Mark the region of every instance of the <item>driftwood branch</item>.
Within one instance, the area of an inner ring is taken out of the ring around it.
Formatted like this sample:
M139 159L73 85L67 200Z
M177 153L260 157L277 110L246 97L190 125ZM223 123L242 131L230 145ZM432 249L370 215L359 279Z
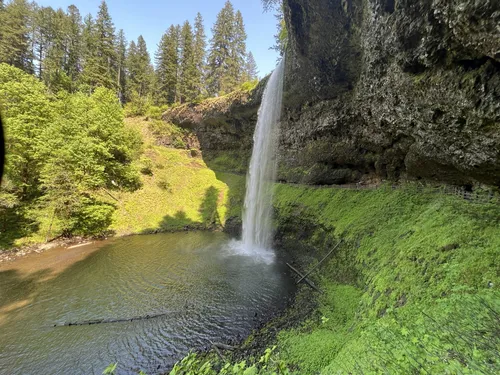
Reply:
M288 267L298 275L300 276L302 281L303 280L312 288L321 293L323 292L316 286L307 278L299 271L292 266L288 263L286 263Z
M221 359L225 362L226 362L226 359L224 355L220 351L218 346L223 344L221 344L212 342L210 339L209 341L212 345L213 348Z
M168 312L166 313L162 313L143 316L129 318L111 319L97 319L78 322L68 322L60 324L54 324L53 327L62 327L79 326L92 325L103 324L120 323L137 321L146 320L162 317L170 314L173 312Z
M230 350L230 351L238 349L237 347L221 343L213 342L212 341L212 345L220 349L225 350Z
M340 240L334 248L323 258L308 272L300 279L297 281L297 285L298 284L308 276L315 270L332 254L340 245L343 241L344 240Z

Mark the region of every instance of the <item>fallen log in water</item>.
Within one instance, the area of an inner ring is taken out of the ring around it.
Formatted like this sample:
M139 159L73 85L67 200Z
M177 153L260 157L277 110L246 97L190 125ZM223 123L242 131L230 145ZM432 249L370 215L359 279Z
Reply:
M298 284L303 280L305 279L327 259L340 245L343 241L344 240L340 240L334 248L323 258L309 271L302 277L297 281L297 285Z
M292 266L288 263L286 263L289 268L293 271L304 281L312 288L319 292L319 293L323 293L318 287L313 284L315 283L313 283L299 271Z
M81 326L103 324L119 323L130 322L145 320L153 319L165 316L177 312L170 311L167 312L156 314L128 318L110 319L97 319L78 322L68 322L64 323L54 324L53 327L58 327Z

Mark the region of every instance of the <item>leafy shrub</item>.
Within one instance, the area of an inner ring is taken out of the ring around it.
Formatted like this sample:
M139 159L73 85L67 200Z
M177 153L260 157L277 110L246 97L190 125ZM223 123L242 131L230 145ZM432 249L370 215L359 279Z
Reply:
M73 225L70 233L84 235L101 235L105 233L112 222L112 216L115 208L112 204L91 200L87 200L72 216Z
M152 100L151 97L142 97L135 91L131 93L130 101L124 106L125 117L144 116L148 112L152 104Z
M145 157L141 157L140 162L140 171L142 174L152 176L153 174L153 161L149 158Z
M162 109L160 107L156 106L150 106L146 113L146 116L151 119L160 120L163 113Z
M166 178L166 177L163 176L158 180L157 185L158 187L163 190L171 192L171 185Z
M234 363L225 363L219 372L215 370L212 362L208 361L204 361L195 354L191 353L178 363L174 367L169 375L257 375L289 375L290 373L284 361L278 360L275 352L276 346L275 347L266 349L264 353L257 363L249 364L245 361Z
M245 82L240 86L240 90L245 91L250 91L254 89L258 85L259 81L260 80L256 79L254 80Z

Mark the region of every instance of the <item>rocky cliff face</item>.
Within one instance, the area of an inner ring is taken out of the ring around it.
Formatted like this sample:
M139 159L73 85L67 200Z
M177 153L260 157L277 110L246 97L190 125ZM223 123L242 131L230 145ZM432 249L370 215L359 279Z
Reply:
M466 186L476 182L500 186L500 27L500 2L492 0L285 0L285 17L289 31L283 120L279 145L279 180L312 184L340 184L372 179L429 179ZM196 106L184 106L167 113L164 118L175 123L196 129L205 157L212 159L221 153L249 157L257 111L264 83L251 94L238 94L233 97L213 99Z
M290 36L287 60L285 110L280 141L280 178L287 181L326 184L354 182L367 177L392 178L408 177L430 179L459 184L469 184L476 181L500 186L500 28L500 5L499 1L444 0L285 0L285 14Z
M251 153L253 141L253 134L257 118L257 114L263 92L267 79L260 82L255 89L249 92L235 92L223 97L208 99L198 104L186 104L169 110L162 116L163 120L194 131L198 138L204 158L209 164L222 155L236 159L227 164L226 169L233 169L236 164L238 173L246 169Z

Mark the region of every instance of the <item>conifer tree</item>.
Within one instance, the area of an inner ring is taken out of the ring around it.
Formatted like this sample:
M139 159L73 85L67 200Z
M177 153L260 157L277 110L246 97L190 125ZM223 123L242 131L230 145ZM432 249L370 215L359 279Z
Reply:
M187 20L183 25L181 32L180 43L180 63L179 86L179 97L181 103L193 101L197 95L197 68L195 63L194 48L194 38L192 28Z
M43 73L43 67L42 65L48 51L51 38L51 22L54 11L51 7L41 7L34 9L32 20L32 33L33 37L32 52L34 59L35 71L38 77L41 78Z
M169 41L169 36L167 32L162 35L155 54L155 63L156 67L155 72L156 91L155 92L155 102L160 105L168 103L168 97L167 93L168 91L167 78L168 70L167 63L168 59L167 52L167 48Z
M204 81L205 61L206 37L204 28L202 15L198 13L195 19L194 30L194 54L195 76L193 77L196 87L196 98L200 99L205 95Z
M29 73L33 72L30 29L31 7L27 0L13 0L5 6L1 13L0 24L0 35L2 36L0 40L0 62L4 62L19 68Z
M235 69L230 67L234 65L231 60L232 56L231 52L233 43L233 38L235 31L235 22L234 9L231 2L227 1L225 5L218 15L215 23L212 29L213 36L210 42L210 49L207 67L207 82L209 94L214 95L222 94L230 92L236 86L234 81L230 76L230 72Z
M88 14L84 20L82 31L82 51L83 69L80 78L81 83L86 86L81 88L89 91L98 84L98 76L97 45L97 34L95 28L95 23L91 14Z
M246 65L247 61L246 50L246 43L247 35L245 29L243 18L241 12L238 10L235 15L234 33L231 48L231 69L230 73L231 79L235 80L237 86L245 81Z
M245 70L245 79L246 81L250 81L258 79L258 69L253 55L250 51L247 56Z
M160 104L172 104L176 102L177 98L179 67L179 26L172 25L162 37L155 57L156 61L157 102Z
M41 77L46 84L48 89L53 92L57 92L61 89L69 90L70 86L68 77L63 69L66 58L66 38L64 25L66 20L66 15L62 9L55 11L50 7L51 10L48 14L49 18L48 29L48 35L49 39L46 48L46 54L42 64L43 68Z
M114 35L115 30L106 2L103 0L100 5L95 24L96 40L96 55L97 83L98 85L112 89L116 87L116 68L115 33Z
M71 84L70 91L73 92L77 89L75 84L78 79L82 69L81 65L82 43L82 19L78 8L74 5L70 5L67 10L66 29L66 48L67 54L64 66L65 71L70 80Z
M117 41L117 59L116 63L117 67L117 80L118 96L121 102L124 103L126 99L127 87L126 83L127 79L126 61L127 51L127 43L124 31L121 29L118 34Z
M140 98L144 98L150 93L150 89L152 85L152 80L153 70L151 64L150 58L144 38L139 36L137 43L131 42L127 65L129 74L129 87L131 91L137 93Z

